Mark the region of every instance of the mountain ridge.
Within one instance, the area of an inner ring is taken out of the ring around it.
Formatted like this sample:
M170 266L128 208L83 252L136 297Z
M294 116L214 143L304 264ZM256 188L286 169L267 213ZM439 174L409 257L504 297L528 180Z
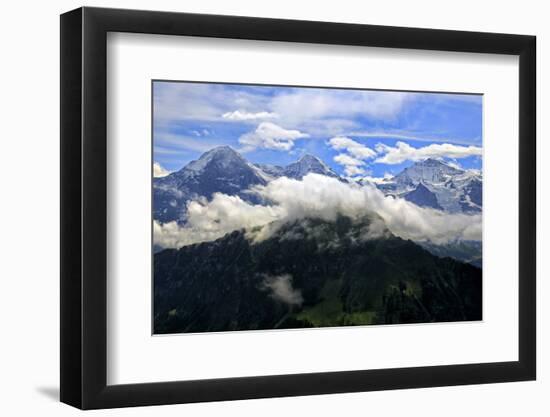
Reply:
M414 242L386 234L381 238L359 239L370 226L368 217L358 222L344 216L332 222L315 219L307 219L287 224L273 236L259 243L251 243L243 231L234 231L217 240L159 252L154 256L154 330L156 334L169 333L308 327L477 320L481 320L481 269L447 258L436 257Z

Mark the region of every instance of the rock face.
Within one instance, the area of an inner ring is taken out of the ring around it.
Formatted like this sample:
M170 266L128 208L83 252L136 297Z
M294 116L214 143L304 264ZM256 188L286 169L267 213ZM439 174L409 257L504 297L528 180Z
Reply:
M421 182L411 191L404 194L403 198L419 206L424 207L428 207L436 209L442 210L442 207L438 203L436 195L432 192Z
M283 328L476 320L481 320L482 281L481 270L469 264L435 256L416 244L399 238L386 231L370 234L373 217L356 220L340 216L333 223L313 218L281 225L271 237L253 244L242 231L234 231L215 241L162 251L154 255L154 330L155 334L170 333Z
M460 200L460 203L462 211L468 213L481 211L482 205L482 182L480 178L474 177L463 186L463 193Z

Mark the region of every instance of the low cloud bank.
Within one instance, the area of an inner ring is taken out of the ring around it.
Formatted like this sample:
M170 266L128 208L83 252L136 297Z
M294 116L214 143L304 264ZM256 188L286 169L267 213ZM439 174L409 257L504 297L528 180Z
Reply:
M303 297L301 291L293 288L292 277L290 274L275 276L265 276L260 289L269 291L271 297L276 300L290 306L301 306L303 302Z
M179 226L175 222L160 224L155 221L154 228L154 243L163 247L179 247L195 243L214 240L232 231L245 229L249 238L256 242L269 238L285 223L306 218L317 218L327 221L334 221L340 214L358 220L373 212L382 218L386 226L392 233L405 239L443 244L457 240L469 240L480 241L482 232L481 215L451 214L428 208L419 207L403 199L386 196L370 183L363 186L350 183L344 183L333 178L315 174L309 174L300 181L283 177L270 182L266 185L255 187L249 191L261 196L267 205L254 205L244 201L239 197L216 193L211 201L201 200L193 201L188 204L187 222L186 226Z

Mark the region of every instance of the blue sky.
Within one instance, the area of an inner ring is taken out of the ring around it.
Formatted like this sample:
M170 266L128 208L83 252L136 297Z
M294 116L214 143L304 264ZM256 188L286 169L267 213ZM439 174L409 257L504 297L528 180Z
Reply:
M441 158L465 168L481 169L482 125L482 95L472 95L292 87L255 86L231 84L171 82L155 81L153 85L153 131L154 161L169 171L178 170L211 148L222 145L230 145L251 162L284 165L291 163L307 153L317 156L341 175L377 177L397 173L414 162L429 157Z

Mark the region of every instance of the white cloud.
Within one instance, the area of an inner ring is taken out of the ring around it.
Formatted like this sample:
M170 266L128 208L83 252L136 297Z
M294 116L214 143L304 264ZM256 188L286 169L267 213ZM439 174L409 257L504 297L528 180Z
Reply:
M303 120L333 118L348 118L358 116L367 117L375 119L394 119L408 100L414 98L415 94L396 92L336 90L326 89L293 89L292 92L275 96L270 104L272 110L286 120Z
M447 161L446 164L456 169L462 170L463 169L461 165L456 161Z
M345 167L344 172L347 177L354 177L359 175L363 175L366 173L365 169L359 167L366 165L365 164L364 160L373 158L377 155L375 151L347 137L342 136L338 136L330 139L328 142L331 147L336 150L344 150L348 152L348 154L342 153L334 157L334 160Z
M158 162L154 162L153 167L153 175L155 178L164 177L170 174L171 172L162 167Z
M245 229L248 238L255 242L261 241L272 236L284 223L309 218L317 218L328 221L334 221L340 214L358 220L375 213L390 231L400 237L417 241L429 241L439 244L457 240L481 240L481 214L451 214L428 208L422 208L403 199L386 196L375 187L369 184L362 186L352 183L344 183L336 179L316 174L309 174L300 181L283 177L272 181L264 186L257 186L252 190L271 205L252 205L235 196L216 194L210 203L204 200L194 201L188 204L188 223L182 227L173 222L162 225L154 222L154 242L163 247L178 247L219 238L231 231ZM377 229L381 230L382 226L378 224Z
M389 174L390 173L385 173L383 177L379 177L365 176L360 179L366 181L376 184L382 184L393 178L393 175Z
M239 197L216 193L210 203L203 199L189 202L187 206L187 224L182 228L175 221L163 224L155 221L153 229L155 244L164 247L180 247L195 243L214 240L234 230L247 229L265 225L282 217L281 207L271 206L252 205L244 201Z
M364 161L358 159L353 157L346 154L339 154L333 158L335 162L345 166L361 166L365 164Z
M244 134L239 139L239 143L245 146L244 147L243 151L249 151L258 148L262 148L289 151L294 145L294 141L301 138L309 137L309 135L299 131L300 130L288 130L270 122L262 122L256 129L255 131Z
M275 113L262 111L262 112L253 113L242 110L237 110L232 112L227 112L222 115L222 118L229 120L238 121L254 120L261 119L278 118L278 115Z
M339 164L344 166L344 172L346 176L351 177L365 174L366 172L361 166L366 164L362 161L346 154L339 154L332 159Z
M355 166L346 166L344 169L344 174L348 177L355 177L357 176L366 174L367 171L365 169Z
M384 155L376 159L375 162L389 164L398 164L409 160L414 161L423 160L427 158L437 158L444 157L457 159L472 156L482 156L482 148L474 146L460 146L447 143L441 144L433 144L419 148L415 148L404 142L397 142L395 148L381 143L376 145L377 152Z
M354 157L362 160L367 159L373 158L376 156L376 152L368 147L349 138L340 136L329 139L329 143L333 149L338 150L345 150Z
M289 273L284 275L274 276L268 276L267 274L262 282L261 288L270 291L270 296L274 299L289 305L290 306L301 306L303 302L303 297L301 291L293 288L292 277Z
M436 137L432 135L424 135L416 134L405 131L352 131L347 133L347 135L352 137L375 138L386 139L405 140L409 140L421 142L438 143L449 143L461 145L471 145L480 138L475 138L467 140L465 139Z

